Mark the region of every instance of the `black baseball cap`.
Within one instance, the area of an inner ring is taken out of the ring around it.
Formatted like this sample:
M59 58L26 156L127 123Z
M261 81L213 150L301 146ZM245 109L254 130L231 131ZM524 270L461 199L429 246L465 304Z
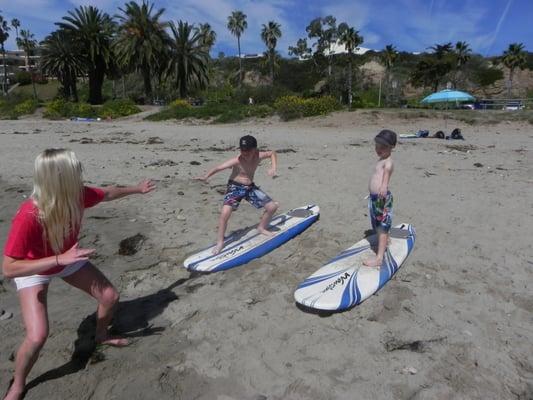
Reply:
M241 137L239 141L239 148L244 150L257 148L257 141L254 137L250 135L246 135L246 136Z
M397 142L397 137L396 133L390 130L383 130L377 134L375 138L375 143L376 143L392 147L396 147L395 146Z

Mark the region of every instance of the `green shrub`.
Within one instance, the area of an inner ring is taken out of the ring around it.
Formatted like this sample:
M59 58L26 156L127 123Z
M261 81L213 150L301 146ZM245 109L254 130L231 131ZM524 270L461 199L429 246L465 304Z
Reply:
M71 103L70 106L70 115L65 115L68 117L73 117L90 118L95 117L97 116L97 112L96 108L91 105L87 103Z
M18 71L17 73L16 71L15 77L16 81L22 86L27 85L32 83L32 74L26 71Z
M177 99L173 101L168 105L171 107L185 108L188 109L192 108L192 107L186 100L182 99Z
M14 106L14 112L17 116L21 115L32 114L34 113L38 105L38 104L35 100L31 99L27 99L18 104Z
M46 103L45 110L43 115L45 118L56 119L63 117L65 117L69 114L70 110L70 103L62 98L59 98Z
M89 118L96 117L97 113L95 108L89 104L85 103L77 103L69 102L61 98L59 98L47 103L45 108L44 117L54 119L76 117Z
M283 120L288 120L305 117L320 115L324 115L341 108L340 104L333 96L326 96L315 98L309 98L305 99L295 96L284 96L277 99L274 105L275 109Z
M97 114L102 118L116 118L130 115L135 114L141 111L135 104L132 100L126 99L121 99L119 100L114 100L106 102L98 111Z

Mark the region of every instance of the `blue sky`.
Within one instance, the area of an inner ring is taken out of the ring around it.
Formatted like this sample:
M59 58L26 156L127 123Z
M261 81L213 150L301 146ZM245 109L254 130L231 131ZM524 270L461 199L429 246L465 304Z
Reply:
M241 10L247 15L248 27L241 39L243 53L255 53L265 51L260 38L261 25L271 20L280 22L283 35L278 44L278 50L286 55L288 46L294 44L298 38L306 36L305 28L310 20L318 16L334 15L337 19L337 23L346 22L357 29L364 38L363 47L379 50L392 43L400 51L420 52L437 43L455 42L461 40L469 43L474 52L484 55L500 55L512 42L522 42L528 51L533 51L533 0L527 0L308 0L155 0L156 7L167 9L163 16L168 20L184 20L192 23L209 22L217 33L217 43L212 53L215 57L221 50L227 55L236 54L236 41L226 29L227 16L234 10ZM54 23L60 20L68 11L80 5L94 5L114 16L118 11L118 7L124 6L125 0L0 0L1 14L10 21L14 16L20 20L23 28L30 29L39 41L56 28ZM13 29L6 45L9 50L15 48L15 33Z

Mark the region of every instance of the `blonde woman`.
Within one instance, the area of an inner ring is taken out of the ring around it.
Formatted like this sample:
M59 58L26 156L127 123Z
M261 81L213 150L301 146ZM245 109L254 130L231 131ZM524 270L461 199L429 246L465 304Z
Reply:
M98 301L96 330L95 339L97 343L118 346L128 345L127 339L109 336L108 329L119 295L116 289L98 269L88 261L88 257L95 249L79 248L78 239L84 209L95 205L102 201L114 200L131 194L151 192L156 187L151 180L143 181L136 186L95 188L83 185L81 164L72 151L64 149L49 149L42 152L35 160L34 173L34 186L31 198L23 202L13 220L5 247L2 267L5 278L14 278L19 298L26 335L16 355L15 372L12 384L5 398L9 400L20 399L23 395L26 378L47 338L49 331L47 308L47 292L50 281L57 276L69 284L86 292Z

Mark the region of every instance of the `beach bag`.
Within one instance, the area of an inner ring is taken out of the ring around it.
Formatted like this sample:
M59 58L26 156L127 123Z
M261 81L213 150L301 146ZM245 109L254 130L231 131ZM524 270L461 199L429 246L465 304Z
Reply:
M441 139L445 139L445 135L444 132L439 130L440 131L438 131L432 136L435 138Z
M460 129L459 128L455 128L451 133L451 135L446 137L446 139L460 140L464 140L464 137L463 137Z
M428 137L429 133L429 131L427 130L419 130L416 135L419 138L423 138Z

